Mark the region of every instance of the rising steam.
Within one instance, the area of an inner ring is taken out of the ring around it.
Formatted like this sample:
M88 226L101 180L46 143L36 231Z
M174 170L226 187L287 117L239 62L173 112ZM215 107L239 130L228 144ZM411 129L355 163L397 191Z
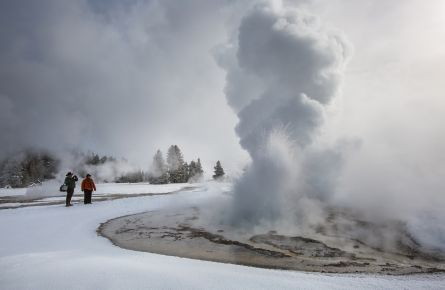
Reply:
M326 191L332 184L332 177L336 165L341 158L336 152L317 149L316 142L317 130L323 122L325 106L336 96L342 76L342 71L349 54L346 42L340 35L325 29L315 17L298 10L285 8L275 1L274 5L268 3L256 6L242 19L237 38L229 44L220 59L220 63L227 71L226 98L240 119L236 130L243 148L249 152L252 162L246 173L235 186L235 196L232 216L234 221L248 223L283 220L295 215L296 204L306 204L305 199L325 199ZM332 160L324 167L318 165L320 160Z
M340 34L324 27L317 18L303 11L283 6L280 1L270 1L254 7L243 17L235 36L218 56L219 64L227 71L225 92L228 103L237 114L239 121L236 130L242 146L249 154L252 160L244 175L235 183L233 203L230 208L230 223L240 226L282 229L309 230L325 226L329 215L340 216L347 212L357 219L369 220L374 229L362 231L359 226L347 227L342 231L344 235L364 240L379 247L387 248L389 244L395 249L403 237L414 237L416 242L426 249L445 251L445 233L443 207L445 203L443 196L443 182L437 182L441 172L424 177L396 162L391 150L383 154L368 149L373 140L363 140L361 150L350 150L352 142L338 142L329 146L320 130L324 124L327 107L338 93L344 69L350 54L349 44ZM380 234L375 234L377 228L382 229ZM342 227L336 223L337 230Z

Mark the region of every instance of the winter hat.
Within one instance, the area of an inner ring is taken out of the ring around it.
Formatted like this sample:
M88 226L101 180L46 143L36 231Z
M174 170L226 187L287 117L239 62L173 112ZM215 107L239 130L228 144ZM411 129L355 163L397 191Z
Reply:
M71 176L72 174L72 172L69 172L65 175L67 176Z

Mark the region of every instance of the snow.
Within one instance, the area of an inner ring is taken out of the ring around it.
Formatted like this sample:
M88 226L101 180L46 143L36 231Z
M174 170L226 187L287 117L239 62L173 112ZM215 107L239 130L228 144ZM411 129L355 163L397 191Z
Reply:
M0 188L0 196L16 196L25 195L27 190L27 188Z
M97 190L94 194L128 194L151 193L157 194L170 192L179 190L192 184L186 184L168 184L160 186L147 183L136 183L132 184L128 183L101 183L96 184ZM20 196L35 197L54 196L61 195L65 196L65 193L60 192L59 188L62 183L54 181L43 182L42 186L35 186L27 188L0 188L0 197L11 196ZM75 194L81 194L80 185L80 180L75 189Z
M33 205L38 204L44 203L40 201L36 201L34 202L25 202L19 203L15 202L7 203L1 203L0 205L0 209L3 208L9 208L20 207ZM62 200L62 198L59 199Z
M179 183L179 184L154 185L147 183L126 184L118 183L106 183L97 185L97 190L94 194L127 194L150 193L156 193L154 194L176 191L188 186L193 186L187 183L183 184ZM80 192L80 187L76 189Z
M145 211L203 204L218 198L231 185L210 183L200 185L200 190L184 191L176 194L138 197L98 202L87 206L79 204L69 208L59 205L0 210L0 289L297 289L445 289L445 275L391 276L361 275L341 275L272 270L203 261L125 250L112 245L107 239L97 236L96 230L100 223L116 217ZM140 191L139 185L114 185L110 184L99 190L117 192L121 189ZM150 190L158 192L170 192L175 186L167 185L151 185Z

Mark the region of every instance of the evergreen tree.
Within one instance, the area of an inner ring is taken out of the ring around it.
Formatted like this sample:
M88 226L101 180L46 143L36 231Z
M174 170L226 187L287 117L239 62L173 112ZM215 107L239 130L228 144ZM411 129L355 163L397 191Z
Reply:
M191 161L189 167L189 173L188 182L198 182L203 176L203 171L201 163L199 157L198 159L195 163L195 161Z
M60 161L50 154L46 152L42 151L41 152L28 150L29 151L22 152L15 156L12 156L0 162L0 187L8 186L15 187L23 187L42 182L46 180L54 178L59 166Z
M189 165L189 169L188 180L189 182L192 181L193 178L196 174L196 162L192 160Z
M167 157L167 161L168 169L172 171L179 169L184 163L184 161L183 156L181 151L177 145L171 145L168 150Z
M0 183L1 187L10 186L14 188L17 187L22 187L22 176L23 172L20 160L16 158L9 158L7 159L2 161L2 170L1 174Z
M164 184L168 183L168 174L167 165L164 160L162 152L158 149L157 151L153 158L152 164L150 170L149 178L149 182L155 184Z
M120 176L121 177L116 178L115 182L118 183L134 183L143 182L144 180L144 173L142 170L138 170L136 171L130 172Z
M186 182L188 166L183 166L185 165L182 153L178 146L176 145L171 145L169 149L168 150L167 157L167 161L169 177L169 181L172 183L179 183Z
M225 174L225 173L222 166L221 165L220 161L218 160L215 167L214 168L214 173L213 177L215 180L219 180L222 179Z
M187 183L190 175L190 166L189 166L186 161L181 167L179 171L180 171L180 175L179 178L181 181L181 183Z
M168 183L168 174L167 165L165 162L164 157L159 149L153 157L153 161L150 169L150 173L148 177L148 181L151 183L156 184L164 184Z
M197 174L199 174L201 176L203 175L204 171L203 171L200 159L199 157L196 164L196 168Z
M108 158L107 156L103 156L102 158L101 156L99 163L101 164L105 164L107 162Z
M92 153L91 156L88 157L85 163L91 165L98 165L100 162L100 158L98 154L96 154Z

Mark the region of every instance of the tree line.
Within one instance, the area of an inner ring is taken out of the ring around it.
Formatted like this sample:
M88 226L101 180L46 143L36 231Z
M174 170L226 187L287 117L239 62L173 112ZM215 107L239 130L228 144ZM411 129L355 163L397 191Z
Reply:
M59 170L60 160L50 153L45 151L26 150L16 155L7 157L0 162L0 187L25 187L35 185L47 180L55 178L56 175Z
M101 156L95 152L86 153L75 151L71 152L72 157L71 166L72 170L82 177L89 173L97 176L105 167L109 170L116 171L111 179L103 178L100 182L134 183L141 182L149 182L153 184L182 183L188 182L192 183L201 181L204 176L204 172L200 157L189 162L185 161L181 149L176 145L171 145L167 151L166 159L161 150L157 150L153 157L149 171L144 171L140 169L127 171L123 173L117 169L129 164L125 159L117 159L111 156ZM26 150L15 155L6 158L0 161L0 187L25 187L55 178L60 169L61 160L54 155L46 151ZM219 180L223 178L225 173L220 161L218 161L214 167L213 179Z
M157 150L156 154L154 155L149 174L149 182L155 184L175 183L196 182L200 181L203 177L204 171L203 171L200 158L190 161L189 163L185 161L182 153L180 149L177 145L172 145L168 148L166 161L164 158L161 150Z
M149 170L146 174L144 171L140 170L128 173L119 177L116 182L127 182L131 183L148 181L152 184L183 183L192 183L201 181L204 176L204 171L202 167L201 160L199 157L195 160L191 160L190 162L185 161L183 154L178 145L172 145L168 148L166 158L159 148L152 158L152 162ZM216 180L220 180L224 178L225 173L220 161L215 164L213 178Z

